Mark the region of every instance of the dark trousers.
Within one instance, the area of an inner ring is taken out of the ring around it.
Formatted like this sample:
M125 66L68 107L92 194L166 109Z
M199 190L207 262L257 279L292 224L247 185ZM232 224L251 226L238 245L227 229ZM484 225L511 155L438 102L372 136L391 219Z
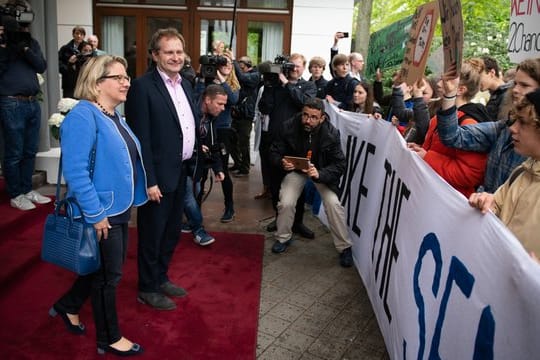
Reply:
M174 192L163 193L160 203L150 201L138 208L137 215L138 237L138 272L139 278L138 287L140 292L160 292L160 285L168 281L168 270L171 259L180 238L186 176L184 170L179 183Z
M259 152L261 169L261 173L264 187L270 189L270 183L271 165L269 155L270 151L270 147L272 142L271 136L268 132L262 131L261 136L259 148Z
M250 137L253 123L252 119L240 118L233 120L232 127L236 130L237 136L237 144L233 149L232 156L236 166L240 171L245 172L249 172L251 164L250 155Z
M108 345L118 341L122 337L119 327L116 308L116 289L122 275L122 266L126 259L128 238L128 224L119 225L113 225L108 234L108 238L100 241L100 246L102 266L97 272L77 278L70 289L57 301L56 305L60 311L72 314L78 314L85 301L90 297L92 305L93 314L96 330L96 340L99 345Z

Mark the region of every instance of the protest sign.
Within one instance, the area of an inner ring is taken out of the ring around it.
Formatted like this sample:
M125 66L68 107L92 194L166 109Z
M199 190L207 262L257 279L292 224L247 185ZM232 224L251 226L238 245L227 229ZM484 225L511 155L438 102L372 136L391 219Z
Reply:
M438 3L434 1L418 7L413 17L410 33L410 37L406 48L401 70L401 80L411 86L418 80L423 77L436 24L437 24L439 14Z
M508 54L512 62L518 63L528 58L540 57L540 2L535 0L525 0L519 1L513 0L511 3L511 14L509 30L508 49Z
M438 0L439 4L441 24L442 24L443 45L444 59L444 65L443 72L446 73L453 71L457 77L461 70L463 42L463 24L460 0Z

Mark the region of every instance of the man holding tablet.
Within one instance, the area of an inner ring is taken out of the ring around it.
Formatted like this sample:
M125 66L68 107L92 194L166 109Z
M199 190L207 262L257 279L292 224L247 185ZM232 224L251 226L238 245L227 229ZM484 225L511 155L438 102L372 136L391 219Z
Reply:
M279 130L279 135L270 150L270 157L273 164L282 167L287 173L282 181L278 205L277 230L275 235L276 241L271 249L273 253L283 253L292 242L292 228L294 219L296 202L303 190L305 183L309 177L314 183L321 196L335 246L340 254L340 264L344 267L349 267L353 265L351 248L352 243L349 238L344 209L339 200L339 181L344 172L346 165L346 160L341 148L339 131L326 119L323 100L315 98L307 101L304 105L301 113L284 122Z

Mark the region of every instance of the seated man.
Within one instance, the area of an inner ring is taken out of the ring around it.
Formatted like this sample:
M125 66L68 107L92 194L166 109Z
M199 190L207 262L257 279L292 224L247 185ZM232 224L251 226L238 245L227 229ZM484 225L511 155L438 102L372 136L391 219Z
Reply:
M274 165L282 167L287 173L282 180L278 206L276 241L272 248L273 253L283 253L292 242L292 228L294 219L296 203L303 190L307 180L312 179L322 198L329 224L335 247L340 253L340 264L344 267L350 267L353 263L351 248L352 244L349 238L344 209L340 202L338 195L338 189L339 181L346 167L346 160L341 148L339 132L326 118L323 101L317 98L309 100L305 103L301 112L283 123L270 151L270 158ZM294 162L285 159L285 155L309 159L308 167L304 169L295 168Z

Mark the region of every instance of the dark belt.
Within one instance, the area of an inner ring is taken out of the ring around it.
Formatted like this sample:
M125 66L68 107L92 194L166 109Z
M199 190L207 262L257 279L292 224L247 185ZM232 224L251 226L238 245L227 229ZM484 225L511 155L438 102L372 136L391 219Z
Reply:
M14 99L22 101L32 101L37 100L37 97L35 96L30 95L30 96L19 95L16 95L12 96L7 96L7 98Z

